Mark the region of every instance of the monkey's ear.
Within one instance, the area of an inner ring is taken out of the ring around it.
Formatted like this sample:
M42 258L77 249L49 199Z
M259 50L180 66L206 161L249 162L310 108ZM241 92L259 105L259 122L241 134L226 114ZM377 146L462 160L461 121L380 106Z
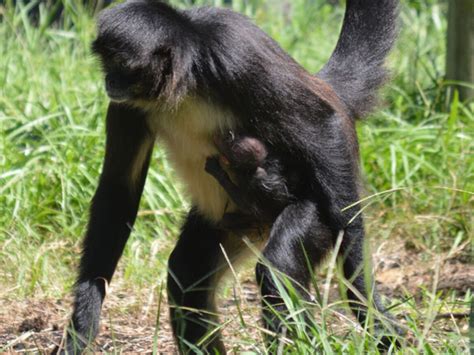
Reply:
M158 59L171 58L171 54L172 52L170 47L160 46L153 51L152 55Z
M171 48L162 46L159 46L161 47L155 49L152 53L151 58L150 58L154 66L158 66L162 71L169 70L171 70L172 56L172 52Z

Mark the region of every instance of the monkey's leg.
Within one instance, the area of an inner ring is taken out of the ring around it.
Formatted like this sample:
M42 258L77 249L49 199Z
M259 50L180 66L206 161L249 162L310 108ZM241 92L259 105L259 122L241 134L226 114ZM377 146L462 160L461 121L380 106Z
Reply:
M277 333L283 333L285 328L280 318L287 314L287 309L282 298L275 278L279 279L279 273L286 275L296 291L300 293L301 297L308 299L308 288L312 270L332 246L332 239L328 228L320 222L316 205L308 201L300 201L286 207L274 222L268 242L263 251L264 261L257 264L256 270L257 280L260 285L263 304L263 316L266 328ZM269 337L267 341L272 342L275 338Z
M148 131L144 116L140 111L118 104L111 104L108 109L107 120L107 137L105 158L99 184L93 199L91 207L88 228L83 244L83 249L75 291L74 309L65 348L61 349L62 353L66 352L70 354L81 353L85 348L95 337L98 331L101 308L106 291L106 286L110 282L118 261L128 238L135 220L153 146L153 140Z
M254 210L253 206L248 200L245 193L240 187L233 183L226 172L222 168L220 165L217 157L209 157L206 161L205 170L216 179L228 194L233 201L241 210L246 212L250 212Z
M227 267L221 248L221 243L225 244L227 233L219 229L193 209L189 214L185 223L178 241L169 259L168 286L168 294L173 332L181 353L186 354L198 350L211 353L225 354L225 349L220 339L220 330L215 330L218 321L214 301L214 295L219 278ZM231 248L227 251L231 260L235 254L236 249ZM207 339L203 339L211 331L215 332Z
M397 326L392 316L386 311L376 290L373 278L370 274L364 273L364 231L362 218L360 215L350 224L345 229L340 251L340 256L343 260L343 269L345 278L351 281L351 283L356 292L350 289L347 290L347 295L351 308L358 320L363 326L367 319L367 299L381 315L385 319L381 319L374 313L374 324L376 335L381 335L381 347L385 348L389 347L393 340L394 336L388 335L393 332L390 328L395 331L395 336L404 332Z
M250 215L239 212L229 212L224 214L219 224L222 229L227 230L239 232L243 232L249 230L256 229L260 223L256 218Z

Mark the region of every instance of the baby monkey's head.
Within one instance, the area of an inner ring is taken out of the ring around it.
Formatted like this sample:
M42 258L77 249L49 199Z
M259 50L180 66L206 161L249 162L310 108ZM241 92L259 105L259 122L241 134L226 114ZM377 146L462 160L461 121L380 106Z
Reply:
M224 157L224 163L230 166L234 170L243 170L252 171L262 166L262 165L268 154L267 148L263 142L256 138L246 135L237 135L233 132L229 132L228 134L222 135L216 135L214 139L216 145L219 151Z
M130 101L154 101L160 97L165 96L169 99L179 96L184 89L183 76L190 70L191 64L184 54L184 50L189 37L182 28L187 20L183 15L165 4L153 1L140 0L127 2L101 12L98 22L98 35L92 46L93 53L100 59L105 76L105 86L107 93L111 100L119 102Z

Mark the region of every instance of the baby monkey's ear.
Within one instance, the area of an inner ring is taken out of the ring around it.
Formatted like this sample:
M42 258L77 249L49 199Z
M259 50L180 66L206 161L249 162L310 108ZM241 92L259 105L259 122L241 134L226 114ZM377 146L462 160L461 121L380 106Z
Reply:
M228 145L232 144L235 140L236 139L236 135L233 130L228 130L224 132L218 132L214 134L213 139L213 140L217 147L220 147L224 145Z
M233 131L229 130L225 132L216 132L213 136L212 138L215 145L219 151L220 153L225 154L229 151L235 139L235 135Z

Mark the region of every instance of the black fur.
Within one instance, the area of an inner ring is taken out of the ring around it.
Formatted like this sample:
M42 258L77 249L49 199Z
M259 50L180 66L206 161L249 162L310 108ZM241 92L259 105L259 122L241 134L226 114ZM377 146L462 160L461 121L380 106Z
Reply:
M131 162L145 142L148 157L153 147L146 121L150 109L140 109L144 102L154 101L161 110L176 110L187 97L194 96L230 112L237 118L237 128L262 142L283 167L282 174L298 171L299 183L295 190L296 201L285 206L272 225L269 238L262 252L265 259L275 268L294 279L298 291L309 287L309 267L315 267L333 245L339 232L344 231L341 249L345 274L362 296L368 296L367 287L372 281L363 279L362 271L364 230L361 215L349 223L359 211L358 207L342 210L358 200L358 152L354 121L372 107L377 89L385 77L383 61L394 40L397 0L349 0L340 40L330 61L317 77L309 74L262 31L242 15L224 9L202 8L180 11L158 2L141 0L119 5L103 12L99 24L99 36L92 47L102 61L106 74L125 73L106 84L110 96L128 102L111 104L108 115L106 156L100 184L93 202L78 281L72 326L86 341L95 337L104 295L103 280L110 280L134 221L148 166L148 158L140 169L138 188L126 178L131 172ZM215 320L213 304L210 300L224 265L218 245L222 244L231 261L244 249L241 242L214 223L195 206L190 213L169 262L168 290L173 328L181 351L186 352L203 339ZM277 332L281 330L280 322L267 311L269 303L285 313L267 264L260 263L256 269L262 292L266 327ZM349 292L348 297L359 320L365 321L366 309L354 293ZM206 351L225 351L216 332L201 348ZM371 297L379 311L385 312L375 292ZM73 337L69 337L68 350L72 349ZM384 337L381 342L388 344L390 338ZM79 351L86 344L79 342Z
M395 21L398 13L398 1L386 0L371 1L363 0L347 1L347 8L341 34L335 50L328 62L318 75L331 84L351 112L351 117L361 118L371 112L377 102L377 91L388 78L388 73L383 64L386 57L393 45L397 34Z
M218 326L216 314L217 311L213 302L217 274L223 266L222 262L216 256L220 254L220 244L224 242L225 233L200 215L195 210L191 210L182 230L180 237L169 259L168 288L168 295L169 303L173 305L170 309L170 316L174 334L177 338L180 349L184 352L189 352L190 345L197 345L210 328ZM220 338L220 332L217 332L199 348L219 353L225 353L225 349ZM179 305L185 305L185 308L180 308Z

